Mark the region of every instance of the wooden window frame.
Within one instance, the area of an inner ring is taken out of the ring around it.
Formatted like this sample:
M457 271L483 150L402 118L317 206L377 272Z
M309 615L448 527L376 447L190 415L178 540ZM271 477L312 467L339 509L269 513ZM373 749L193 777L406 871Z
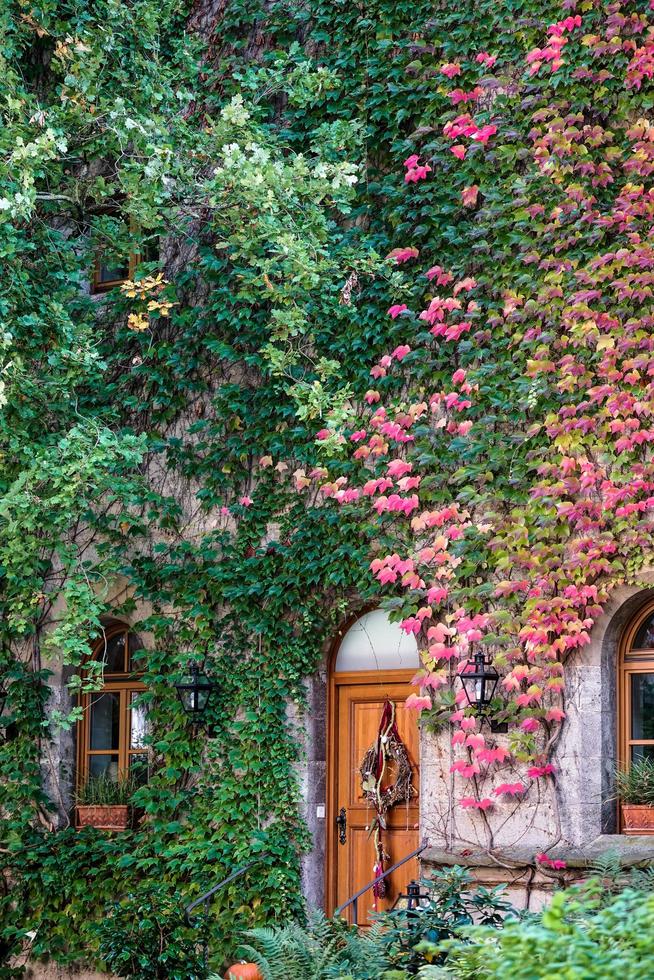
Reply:
M643 607L630 623L623 633L620 644L618 663L618 760L621 767L628 767L631 763L631 750L634 745L654 746L654 739L635 739L631 737L632 727L631 678L639 674L654 673L654 649L637 650L632 647L635 638L643 623L654 614L654 600Z
M120 278L113 280L100 280L100 272L102 265L102 254L98 255L94 265L93 278L91 286L91 295L100 295L118 287L129 280L133 280L137 266L140 260L140 256L135 253L130 253L128 261L128 272L126 277Z
M140 678L141 672L125 672L119 673L105 673L103 685L100 690L82 694L78 700L84 714L77 725L77 788L83 786L89 778L89 761L91 757L111 755L117 759L119 778L128 774L131 756L147 754L148 749L130 747L131 730L130 717L132 695L142 693L148 689ZM90 748L91 727L90 723L92 698L109 693L117 693L119 697L119 741L117 750L98 749L94 750ZM94 646L90 659L97 659L101 657L107 644L117 635L125 634L125 663L129 665L129 638L132 632L126 624L118 624L106 630L103 636Z
M102 265L102 250L98 250L93 269L93 277L91 283L91 295L101 295L118 287L129 280L134 280L137 267L144 259L143 255L139 252L130 252L127 261L127 277L104 281L100 280L100 272ZM105 205L97 209L96 213L101 213L116 215L116 208ZM132 234L138 230L138 225L134 218L129 217L129 229ZM124 222L127 223L127 215ZM147 260L147 253L145 259Z

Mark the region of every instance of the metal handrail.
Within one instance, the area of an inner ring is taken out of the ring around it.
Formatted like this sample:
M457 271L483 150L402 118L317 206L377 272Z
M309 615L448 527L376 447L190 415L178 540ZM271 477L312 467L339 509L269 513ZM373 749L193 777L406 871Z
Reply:
M353 913L354 925L358 925L358 899L366 892L397 869L413 858L418 856L430 846L428 840L424 838L419 847L386 870L382 874L375 878L356 892L353 896L335 910L334 916L340 915L343 911L351 905L353 905Z
M185 920L188 926L193 927L194 924L191 918L191 912L200 904L208 904L209 900L221 889L228 884L242 876L262 859L270 855L266 852L262 852L255 859L235 870L229 875L215 885L208 891L185 907L184 912Z

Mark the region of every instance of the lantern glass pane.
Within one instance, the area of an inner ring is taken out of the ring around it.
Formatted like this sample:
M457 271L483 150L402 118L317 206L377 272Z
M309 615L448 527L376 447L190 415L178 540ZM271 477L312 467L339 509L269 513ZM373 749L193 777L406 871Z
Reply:
M213 686L205 674L185 675L177 687L178 696L185 711L191 715L196 715L204 711L207 706L208 702Z

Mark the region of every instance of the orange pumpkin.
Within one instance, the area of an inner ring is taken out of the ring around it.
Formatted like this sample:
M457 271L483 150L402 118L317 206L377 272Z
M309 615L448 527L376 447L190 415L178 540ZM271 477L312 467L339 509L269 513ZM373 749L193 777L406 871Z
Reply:
M258 966L253 963L242 962L230 966L226 972L225 976L226 980L264 980L263 975L260 971Z

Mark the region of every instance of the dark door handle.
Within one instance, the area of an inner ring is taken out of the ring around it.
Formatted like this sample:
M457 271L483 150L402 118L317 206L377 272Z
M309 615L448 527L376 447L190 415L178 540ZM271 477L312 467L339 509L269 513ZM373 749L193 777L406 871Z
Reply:
M343 806L339 812L338 816L336 818L336 824L338 828L338 832L339 842L341 845L345 845L347 841L347 823L346 810Z

